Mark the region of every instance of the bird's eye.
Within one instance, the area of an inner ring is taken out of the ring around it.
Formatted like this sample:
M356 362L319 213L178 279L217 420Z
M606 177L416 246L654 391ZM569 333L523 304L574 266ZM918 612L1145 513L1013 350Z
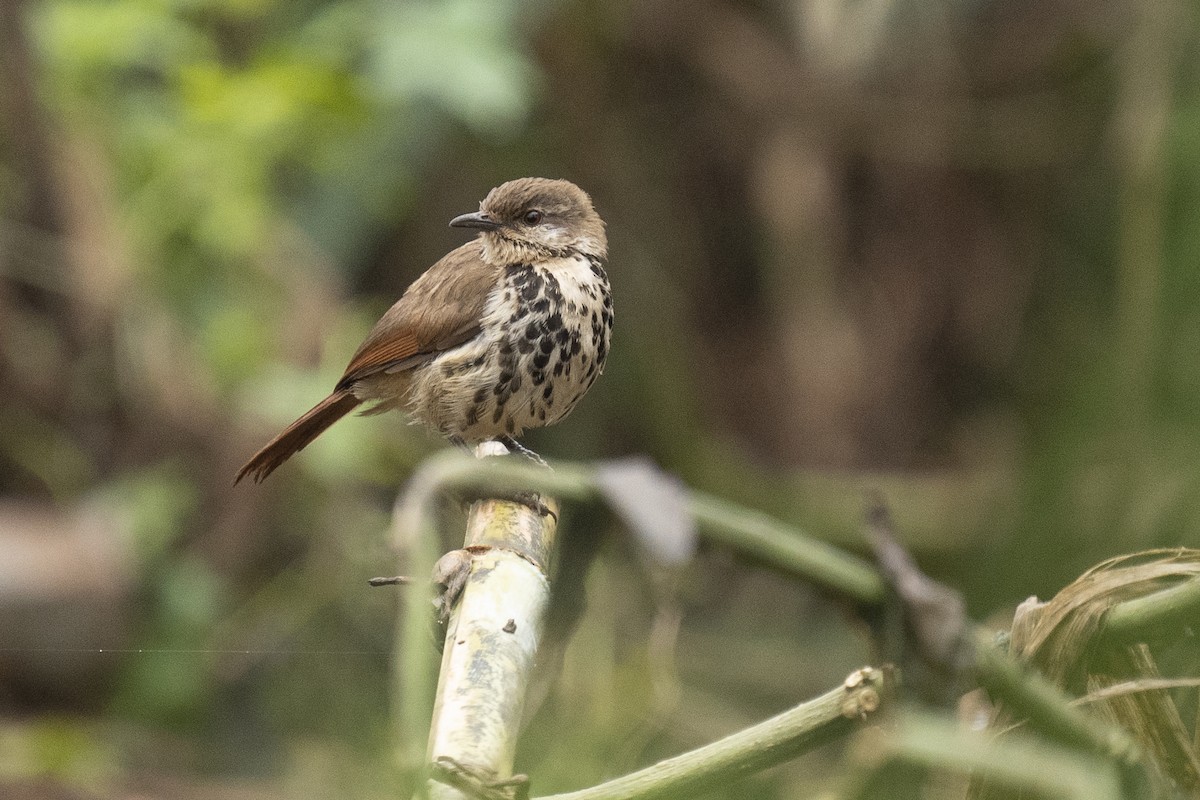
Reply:
M524 214L523 221L528 225L535 225L541 222L543 218L543 213L538 210L530 210Z

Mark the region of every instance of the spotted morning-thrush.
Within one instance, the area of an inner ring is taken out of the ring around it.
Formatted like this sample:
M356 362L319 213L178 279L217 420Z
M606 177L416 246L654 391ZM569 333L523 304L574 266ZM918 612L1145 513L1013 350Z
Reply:
M604 224L584 191L566 180L523 178L505 183L489 192L477 211L454 218L450 226L478 229L478 237L447 254L416 280L376 324L356 352L331 394L281 432L240 469L235 482L249 476L259 482L339 419L363 403L373 403L364 413L372 414L397 408L458 444L475 444L492 439L524 451L515 439L523 430L557 423L569 413L603 370L608 351L613 315L609 283L602 263L607 251Z

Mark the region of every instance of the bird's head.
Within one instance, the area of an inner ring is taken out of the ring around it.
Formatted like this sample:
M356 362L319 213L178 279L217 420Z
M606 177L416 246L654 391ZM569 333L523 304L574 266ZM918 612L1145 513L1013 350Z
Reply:
M505 183L493 189L482 202L478 212L461 215L450 222L450 226L480 229L485 259L498 264L528 263L548 257L578 254L603 259L607 248L604 223L594 209L590 197L570 181L540 178L522 178Z

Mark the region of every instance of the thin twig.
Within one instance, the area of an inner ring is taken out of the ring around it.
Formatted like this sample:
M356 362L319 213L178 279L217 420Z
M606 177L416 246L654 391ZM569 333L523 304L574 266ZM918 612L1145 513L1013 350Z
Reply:
M393 576L391 577L376 577L368 579L368 584L373 587L397 585L407 585L412 583L412 576Z

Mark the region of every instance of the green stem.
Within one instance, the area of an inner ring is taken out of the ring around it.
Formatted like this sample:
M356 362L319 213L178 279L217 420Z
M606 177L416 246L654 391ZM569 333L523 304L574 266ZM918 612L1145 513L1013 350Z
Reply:
M1137 764L1141 749L1125 731L1083 711L1072 704L1072 698L1037 672L1023 667L1000 649L986 632L981 631L976 636L976 672L980 684L997 699L1002 700L1015 717L1027 719L1032 728L1058 741L1112 757L1126 766Z
M393 707L397 708L398 740L396 759L404 774L418 787L424 787L424 774L427 768L426 742L434 699L432 690L436 671L436 658L429 633L429 622L432 608L424 581L418 580L415 585L400 594L400 610L393 662L396 666ZM438 485L434 477L420 469L410 481L397 504L393 520L393 537L406 562L401 571L420 576L430 575L435 561L438 536L434 519Z
M765 515L699 492L690 492L687 505L704 537L865 605L881 602L885 592L883 583L875 569L868 562L812 537L801 530ZM514 461L494 459L495 463L480 463L448 451L427 461L431 473L442 487L450 489L513 490L535 488L562 499L593 502L602 499L593 469L574 464L556 463L551 471Z
M821 586L835 590L864 605L882 602L885 594L884 584L875 568L867 562L761 513L748 510L725 501L699 493L692 493L688 507L706 537L791 573L800 575Z
M1156 632L1164 632L1195 625L1200 616L1200 577L1195 577L1171 587L1120 603L1112 607L1106 614L1100 634L1111 644L1128 643L1149 638Z
M541 800L645 800L694 796L699 790L710 791L733 781L796 757L862 726L878 708L888 682L881 670L865 668L852 674L844 685L760 723L705 746L614 780L575 792L545 796Z
M851 781L851 791L841 795L852 799L884 797L880 790L886 788L888 796L917 796L928 782L927 774L952 772L972 776L976 789L1000 785L1017 794L1078 800L1117 800L1122 796L1118 772L1111 763L1095 756L1081 756L1076 750L1051 743L1039 737L1017 736L997 737L964 731L955 720L914 709L906 709L890 718L888 726L862 732L851 747L851 758L865 768ZM967 793L969 797L992 796L987 790Z

